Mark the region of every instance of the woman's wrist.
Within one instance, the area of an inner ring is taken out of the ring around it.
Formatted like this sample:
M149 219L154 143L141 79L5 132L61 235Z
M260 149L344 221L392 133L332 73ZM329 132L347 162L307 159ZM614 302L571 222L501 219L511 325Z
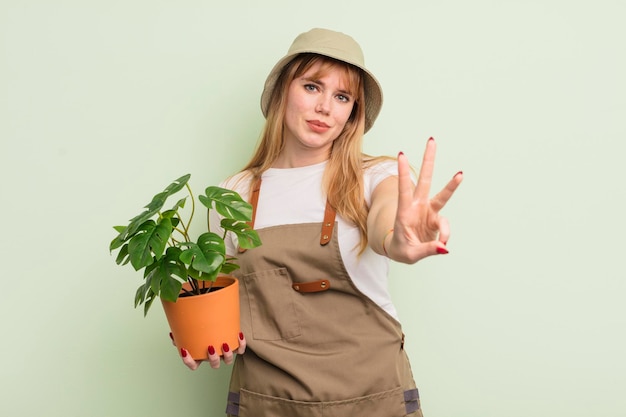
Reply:
M387 242L388 237L392 236L392 234L394 231L394 229L392 228L387 231L383 237L382 242L382 250L385 256L388 257L389 257L389 255L387 249L388 245L386 245L386 240Z

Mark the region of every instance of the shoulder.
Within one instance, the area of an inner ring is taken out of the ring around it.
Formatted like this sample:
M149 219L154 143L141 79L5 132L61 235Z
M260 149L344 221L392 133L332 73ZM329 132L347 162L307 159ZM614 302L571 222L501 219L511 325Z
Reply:
M363 172L365 197L368 204L374 189L384 180L389 177L398 175L397 162L396 158L386 157L378 157L374 158L371 158L364 160L364 170Z
M397 162L396 158L386 157L377 157L373 158L365 159L363 164L364 168L364 177L376 177L381 176L386 177L392 175L398 175Z

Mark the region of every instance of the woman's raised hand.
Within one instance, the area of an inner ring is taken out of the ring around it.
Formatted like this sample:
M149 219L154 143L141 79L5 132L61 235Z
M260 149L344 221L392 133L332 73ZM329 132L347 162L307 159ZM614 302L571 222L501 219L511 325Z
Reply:
M218 352L214 346L207 346L208 356L208 360L194 360L185 348L182 347L178 350L183 362L190 370L196 370L204 361L208 361L211 367L215 369L219 368L222 360L228 365L232 363L234 359L234 354L244 354L246 347L246 340L244 335L240 332L238 336L239 338L239 347L233 352L226 342L219 347L221 352ZM170 337L175 347L176 345L171 332Z
M412 264L427 256L448 253L446 246L450 235L448 220L439 214L464 178L462 172L457 172L441 191L430 199L430 194L436 151L436 143L432 137L427 143L417 183L414 187L411 179L409 162L403 153L398 154L398 198L397 211L392 232L383 238L383 248L389 257L397 261Z

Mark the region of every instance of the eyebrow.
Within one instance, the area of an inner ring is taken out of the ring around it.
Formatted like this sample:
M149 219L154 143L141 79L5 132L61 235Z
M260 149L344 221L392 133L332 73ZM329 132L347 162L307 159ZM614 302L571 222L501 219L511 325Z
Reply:
M307 77L302 77L301 79L304 81L308 82L312 82L320 85L324 87L326 86L325 83L318 79L315 79ZM353 96L354 95L350 92L349 91L340 89L336 91L340 93L349 96Z

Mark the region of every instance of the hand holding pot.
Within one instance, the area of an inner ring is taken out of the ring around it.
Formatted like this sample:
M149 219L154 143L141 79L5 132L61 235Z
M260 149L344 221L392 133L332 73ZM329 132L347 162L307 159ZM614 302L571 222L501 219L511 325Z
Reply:
M234 360L234 354L244 354L246 347L246 343L245 336L240 331L239 336L239 347L233 352L226 342L220 347L221 351L221 355L214 346L207 346L208 356L208 362L213 369L217 369L220 367L222 358L225 364L230 365ZM195 370L206 360L194 360L185 348L180 348L180 354L184 364L191 370ZM170 337L174 345L175 343L172 335L170 332Z

